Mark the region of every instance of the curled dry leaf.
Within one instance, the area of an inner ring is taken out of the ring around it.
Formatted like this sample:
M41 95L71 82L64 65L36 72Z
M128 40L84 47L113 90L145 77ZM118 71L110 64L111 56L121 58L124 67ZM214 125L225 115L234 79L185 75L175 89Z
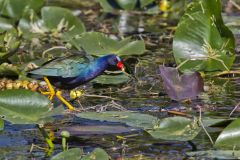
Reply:
M180 75L176 68L161 66L160 67L160 74L163 80L163 84L165 89L167 93L171 99L179 101L179 100L194 99L196 98L199 93L203 91L203 87L204 85L203 80L201 76L198 72L186 73L182 75Z

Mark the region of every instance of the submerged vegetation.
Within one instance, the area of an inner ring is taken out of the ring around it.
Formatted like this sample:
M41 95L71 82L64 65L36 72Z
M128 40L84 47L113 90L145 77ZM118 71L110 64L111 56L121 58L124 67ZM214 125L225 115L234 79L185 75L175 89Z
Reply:
M232 81L238 82L240 73L238 65L239 37L239 27L237 31L233 28L239 25L238 21L230 22L224 18L222 8L228 8L227 13L231 15L231 9L240 16L238 1L231 0L224 6L226 2L218 0L176 0L172 1L164 0L110 0L81 1L71 0L67 2L59 0L0 0L0 142L0 159L17 159L46 158L55 160L64 159L79 159L84 160L97 159L101 160L116 159L152 159L160 157L170 159L174 156L168 153L172 150L177 151L180 158L189 157L232 159L239 158L240 121L237 96L239 87L231 86ZM100 60L101 64L110 64L104 73L99 71L103 65L95 66L94 59L105 56L113 53L115 58ZM72 75L76 76L78 81L82 80L83 85L71 87L63 86L73 79ZM30 72L40 67L45 81L35 76L29 77ZM56 85L62 81L60 88L66 88L61 93L59 88L53 92L47 80ZM161 145L167 145L167 151L160 156ZM11 135L16 131L21 134L20 139ZM88 83L86 79L102 74ZM11 141L19 141L16 145ZM74 109L67 105L73 105Z

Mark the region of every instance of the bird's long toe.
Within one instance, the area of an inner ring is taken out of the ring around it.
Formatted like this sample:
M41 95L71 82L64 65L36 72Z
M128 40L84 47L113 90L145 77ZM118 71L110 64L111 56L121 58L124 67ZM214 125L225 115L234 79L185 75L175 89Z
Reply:
M52 100L55 95L55 91L41 91L41 94L46 95L48 95L48 99L51 100Z
M62 91L57 91L56 93L56 97L64 104L65 104L68 109L68 110L73 111L79 111L80 113L80 110L75 109L69 102L62 97L61 92Z

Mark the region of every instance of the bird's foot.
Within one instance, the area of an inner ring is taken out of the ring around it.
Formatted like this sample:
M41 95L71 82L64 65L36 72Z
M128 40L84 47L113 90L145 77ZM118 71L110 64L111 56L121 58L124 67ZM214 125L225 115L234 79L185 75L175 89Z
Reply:
M62 97L61 92L62 91L57 91L56 93L56 97L64 104L65 104L69 111L75 111L79 112L81 111L75 108L66 100Z
M71 90L69 96L70 94L70 99L73 100L81 97L84 93L84 91L82 90Z
M55 95L55 91L50 92L52 91L41 91L41 94L46 95L48 95L48 99L51 100L52 100Z
M48 91L41 91L42 94L47 95L48 95L48 97L51 101L55 95L63 104L65 104L69 111L75 111L80 112L80 110L76 109L66 100L62 97L61 92L62 91L59 91L55 92L55 91L47 77L44 77L44 81L46 82L48 87Z

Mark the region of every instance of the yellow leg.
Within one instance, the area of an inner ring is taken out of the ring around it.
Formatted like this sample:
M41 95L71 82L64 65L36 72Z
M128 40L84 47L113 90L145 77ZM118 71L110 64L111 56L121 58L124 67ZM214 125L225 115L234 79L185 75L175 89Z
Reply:
M57 91L56 93L56 97L64 104L68 107L68 109L72 111L72 110L76 110L72 105L61 96L61 91Z
M68 107L68 109L72 111L73 110L78 111L80 110L77 110L67 101L61 96L61 91L57 91L56 93L53 87L47 77L44 77L44 81L46 82L48 87L48 91L46 92L41 92L42 94L47 95L48 95L48 97L51 101L56 94L56 97L64 104Z
M52 100L55 94L55 91L47 77L44 77L44 81L47 83L48 89L50 91L45 92L41 92L42 94L47 95L49 96L47 97L51 100Z

